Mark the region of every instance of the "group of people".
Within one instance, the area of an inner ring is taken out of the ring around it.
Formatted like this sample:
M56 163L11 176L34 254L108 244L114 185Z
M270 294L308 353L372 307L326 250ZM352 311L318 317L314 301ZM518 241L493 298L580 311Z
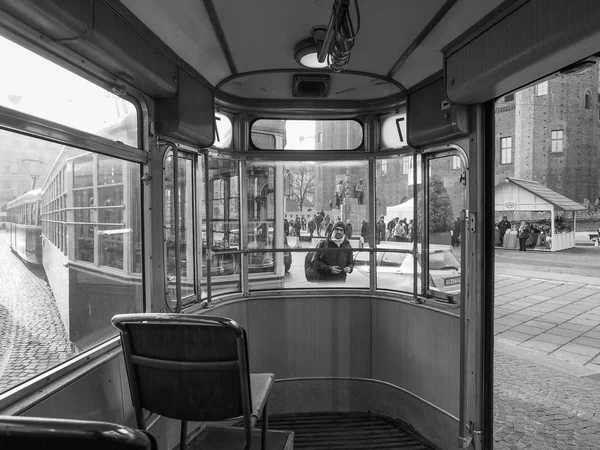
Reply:
M529 224L525 221L520 222L519 226L513 225L511 223L507 218L507 216L503 216L502 220L497 224L499 235L500 246L504 246L504 240L507 232L512 231L517 231L516 236L519 242L519 251L526 252L526 245L527 241L531 234L531 228Z
M400 219L397 217L388 222L386 226L386 234L385 239L389 241L404 242L411 242L413 238L413 221L411 218L408 222L406 218ZM381 216L380 221L384 220L384 216Z
M322 210L312 217L308 214L308 217L296 215L295 220L291 214L289 220L287 213L284 218L284 230L286 237L292 236L300 238L302 230L308 230L309 236L312 241L315 231L318 237L322 237L322 235L329 236L333 230L334 222L327 213ZM344 225L346 238L349 239L352 237L353 229L349 219ZM340 221L340 217L337 217L336 221Z

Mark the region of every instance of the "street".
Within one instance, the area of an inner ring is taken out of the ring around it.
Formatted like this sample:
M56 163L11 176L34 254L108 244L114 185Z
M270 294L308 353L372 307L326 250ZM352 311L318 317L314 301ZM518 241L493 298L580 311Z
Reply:
M496 251L495 310L494 435L495 449L529 448L599 449L600 418L596 416L600 408L600 273L598 266L600 247L584 246L556 253L529 251L525 253L500 249ZM8 248L2 240L0 247L0 273L3 281L0 285L0 337L3 343L0 353L0 391L16 385L34 374L53 367L73 354L61 322L52 295L39 271L29 269ZM303 241L301 252L294 252L291 271L284 278L284 287L308 287L304 275L304 257L311 244ZM367 287L369 278L358 270L349 276L345 286Z

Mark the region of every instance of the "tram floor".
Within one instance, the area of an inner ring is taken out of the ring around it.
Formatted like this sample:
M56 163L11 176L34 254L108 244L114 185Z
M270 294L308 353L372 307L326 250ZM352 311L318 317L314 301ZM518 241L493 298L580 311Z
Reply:
M393 449L429 450L435 448L427 444L411 433L399 422L368 413L310 413L275 415L269 416L269 430L285 430L294 432L294 449L307 449L314 450L337 449L352 450L367 449L372 450Z

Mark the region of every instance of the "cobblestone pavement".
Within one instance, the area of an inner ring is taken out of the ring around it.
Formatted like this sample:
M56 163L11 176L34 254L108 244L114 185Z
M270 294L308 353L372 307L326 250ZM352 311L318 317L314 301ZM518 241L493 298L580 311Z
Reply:
M494 413L494 449L600 449L600 380L588 377L571 375L553 368L534 363L525 358L521 358L502 351L495 351ZM511 351L509 347L504 346L503 350Z
M0 236L0 392L16 385L54 366L70 357L72 353L71 343L68 339L51 291L45 279L43 269L27 265L12 253L4 241L4 232Z

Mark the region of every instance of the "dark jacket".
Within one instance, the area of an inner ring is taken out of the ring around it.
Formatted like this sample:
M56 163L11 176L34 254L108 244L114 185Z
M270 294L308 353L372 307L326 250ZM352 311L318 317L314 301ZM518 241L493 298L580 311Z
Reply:
M511 228L511 222L507 220L503 220L498 223L498 227L499 231L503 234L507 231L506 230Z
M343 269L345 267L350 267L350 272L352 272L354 265L354 261L352 247L346 238L339 247L336 243L328 239L322 239L319 243L313 256L313 263L320 273L320 281L340 281L345 282L347 274L343 271L338 274L334 274L330 271L332 266L338 266ZM345 250L339 251L322 251L319 249L329 249L335 249L340 248Z

